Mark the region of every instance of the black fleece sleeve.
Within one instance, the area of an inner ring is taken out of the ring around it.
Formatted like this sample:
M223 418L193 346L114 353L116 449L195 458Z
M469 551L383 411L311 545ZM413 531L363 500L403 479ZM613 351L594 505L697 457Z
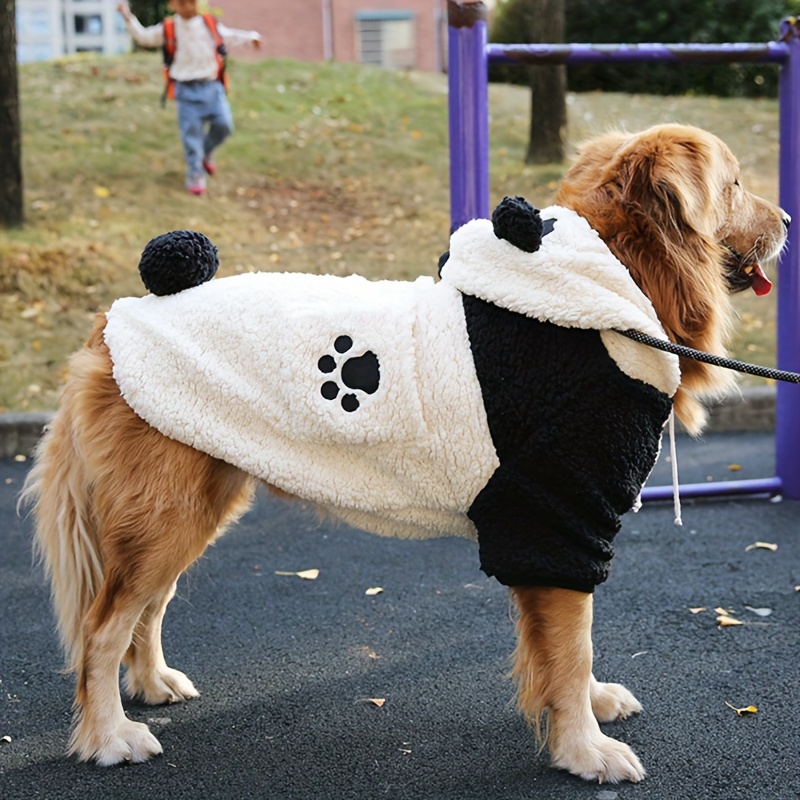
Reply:
M631 508L658 455L662 430L671 408L671 399L649 384L627 377L609 356L597 331L565 328L519 315L466 295L463 299L471 348L493 442L500 465L467 512L477 527L482 570L508 585L551 585L588 592L607 578L620 516Z

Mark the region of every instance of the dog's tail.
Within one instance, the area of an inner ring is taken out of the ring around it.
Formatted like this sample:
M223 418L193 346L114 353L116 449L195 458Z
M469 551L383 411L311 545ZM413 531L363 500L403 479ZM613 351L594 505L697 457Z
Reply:
M19 507L32 506L35 522L34 550L44 567L50 583L59 636L65 651L68 670L75 671L83 656L83 620L102 582L103 568L99 537L91 506L92 486L79 448L74 407L67 391L61 408L48 427L36 450L34 464L28 475L19 499Z

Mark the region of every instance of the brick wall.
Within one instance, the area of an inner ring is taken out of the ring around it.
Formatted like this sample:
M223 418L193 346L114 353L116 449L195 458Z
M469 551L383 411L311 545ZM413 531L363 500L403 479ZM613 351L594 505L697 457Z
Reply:
M281 58L286 57L307 61L324 60L322 9L321 0L285 0L281 2L274 0L220 0L211 4L222 9L221 21L230 27L258 31L262 37L262 47L258 50L248 47L240 47L231 51L231 57L241 59Z
M230 27L259 30L263 38L262 49L238 48L231 53L233 58L250 59L287 57L309 61L325 60L326 46L324 30L324 6L330 7L330 39L328 46L335 60L350 62L358 60L358 52L356 15L358 11L381 12L412 12L414 16L415 69L430 71L441 71L444 60L442 49L445 39L446 0L326 0L243 0L217 0L213 5L222 9L222 22Z

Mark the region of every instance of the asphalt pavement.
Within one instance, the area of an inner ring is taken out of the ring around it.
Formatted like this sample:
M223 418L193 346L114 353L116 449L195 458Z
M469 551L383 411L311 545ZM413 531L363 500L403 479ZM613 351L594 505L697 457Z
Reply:
M14 503L30 463L0 459L0 796L4 800L243 798L326 800L389 798L396 800L651 800L796 800L800 793L800 502L741 497L684 502L684 527L674 526L671 503L653 503L625 517L610 580L596 591L595 668L599 679L624 682L645 706L642 714L603 730L633 746L649 773L640 785L597 786L551 768L513 706L507 663L514 641L506 590L479 572L475 545L459 539L412 542L384 539L316 519L312 512L261 494L256 506L182 579L163 626L167 661L192 677L202 697L183 704L155 707L124 701L130 718L150 723L165 753L148 764L103 769L64 757L71 715L72 677L64 675L43 578L31 558L31 521L18 518ZM679 440L682 482L771 477L775 449L771 433L716 433L699 442ZM720 627L714 608L725 608L744 625ZM669 464L659 463L650 483L669 482ZM275 573L319 569L315 581ZM759 710L740 716L728 705ZM749 547L758 541L778 546L776 550Z

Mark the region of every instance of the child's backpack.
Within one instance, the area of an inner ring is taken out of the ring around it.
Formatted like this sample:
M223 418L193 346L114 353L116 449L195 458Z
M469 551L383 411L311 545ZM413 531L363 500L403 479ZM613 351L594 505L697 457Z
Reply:
M166 85L162 99L162 106L167 99L174 99L174 81L168 72L173 62L176 49L175 22L173 16L167 16L163 22L163 32L164 40L163 49L164 73ZM216 18L212 14L206 13L201 15L214 41L216 49L216 57L218 68L217 78L223 85L227 92L228 86L228 79L226 71L227 52L222 38L218 30Z

